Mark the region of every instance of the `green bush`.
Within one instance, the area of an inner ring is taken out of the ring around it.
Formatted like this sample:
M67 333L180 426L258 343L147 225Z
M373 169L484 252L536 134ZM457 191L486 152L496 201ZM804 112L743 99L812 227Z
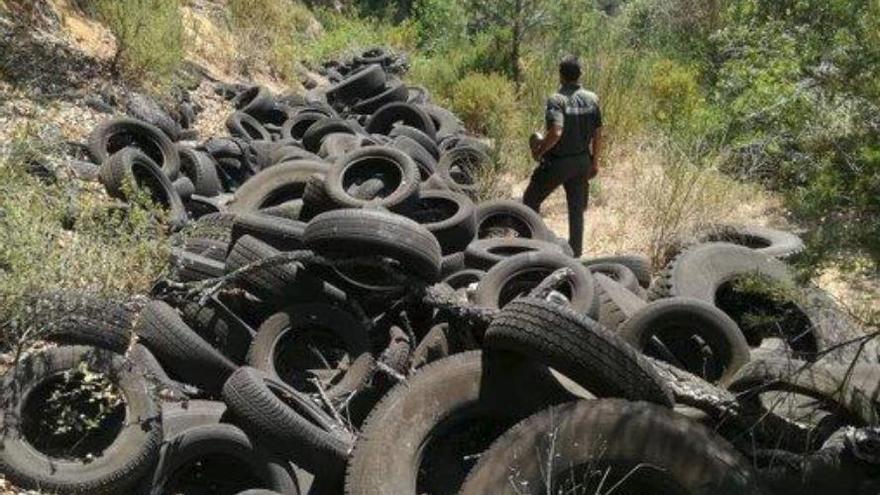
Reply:
M184 56L184 28L181 20L180 0L80 0L79 4L88 12L97 18L113 32L117 43L117 50L113 65L125 76L134 82L145 78L153 82L164 82L179 66Z
M419 48L429 53L443 52L459 45L467 38L467 27L468 17L464 2L457 0L416 0L414 6L414 18L417 25L419 37Z
M7 347L40 330L32 326L33 316L30 303L40 291L55 289L84 289L114 296L145 292L166 264L167 256L164 228L145 198L139 197L128 210L114 209L103 193L89 185L64 179L63 165L51 161L61 154L61 144L39 129L31 126L17 129L6 154L0 156L0 235L4 240L0 245L0 346ZM48 164L61 172L61 177L49 183L26 173L35 164Z
M504 77L494 74L470 73L460 80L452 87L451 104L450 109L460 117L469 131L482 135L496 136L505 131L509 124L509 120L515 116L518 108L516 104L516 94L512 83Z
M395 25L381 18L356 16L351 12L342 13L326 9L319 9L314 12L324 28L324 34L317 40L305 48L305 59L314 63L322 62L330 58L355 55L367 48L378 46L387 46L398 51L410 51L415 49L418 39L417 27L414 22L408 20Z

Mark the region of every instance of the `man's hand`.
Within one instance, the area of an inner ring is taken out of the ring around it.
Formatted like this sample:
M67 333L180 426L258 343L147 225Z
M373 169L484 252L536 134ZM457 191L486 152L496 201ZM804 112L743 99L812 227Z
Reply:
M530 143L532 158L537 161L541 160L547 151L553 149L562 137L562 126L553 125L547 129L546 136L542 139L539 133L533 134L530 139Z
M594 158L591 163L590 168L588 171L587 175L587 179L590 180L594 178L598 175L599 169L599 162L597 158Z

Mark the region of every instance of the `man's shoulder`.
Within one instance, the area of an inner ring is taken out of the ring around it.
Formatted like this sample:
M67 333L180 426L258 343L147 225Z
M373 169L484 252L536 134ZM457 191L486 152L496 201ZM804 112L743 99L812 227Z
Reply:
M597 94L591 91L584 88L580 88L576 93L579 97L593 102L597 105L599 102L599 98Z
M556 92L550 95L549 95L546 101L547 106L564 107L567 103L567 97L559 92Z

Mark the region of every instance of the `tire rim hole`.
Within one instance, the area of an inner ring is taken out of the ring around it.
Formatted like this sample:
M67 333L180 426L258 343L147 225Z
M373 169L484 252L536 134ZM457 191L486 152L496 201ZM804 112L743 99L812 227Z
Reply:
M618 461L603 459L597 459L589 464L570 467L563 467L558 472L550 474L551 488L542 487L534 493L549 493L563 495L593 495L611 493L618 495L643 495L649 493L661 493L667 495L686 495L690 493L665 472L652 466L628 461ZM515 474L510 481L516 483Z
M108 154L113 154L127 147L134 147L142 151L161 167L164 163L164 156L161 149L153 141L142 136L138 133L132 132L119 132L109 136L107 148Z
M403 175L398 164L383 158L368 157L354 162L343 172L342 184L343 190L348 191L355 187L359 187L371 179L377 179L381 181L383 185L375 194L374 198L386 198L394 193L403 183Z
M185 495L234 495L242 491L254 488L270 488L250 471L246 469L243 460L227 454L207 454L180 467L172 474L165 486L162 493Z
M296 390L307 393L314 393L318 392L314 379L318 378L324 390L332 387L350 363L350 358L344 342L330 329L318 326L287 328L278 340L274 349L273 363L276 371L283 381ZM318 376L310 370L338 370L337 376L326 381L327 376Z

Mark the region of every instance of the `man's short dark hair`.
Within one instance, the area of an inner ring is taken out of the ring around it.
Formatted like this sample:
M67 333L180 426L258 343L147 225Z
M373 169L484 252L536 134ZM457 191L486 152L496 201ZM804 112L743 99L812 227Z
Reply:
M582 73L580 64L577 57L573 55L569 55L564 57L560 63L559 68L560 73L565 80L571 81L575 81L579 79Z

